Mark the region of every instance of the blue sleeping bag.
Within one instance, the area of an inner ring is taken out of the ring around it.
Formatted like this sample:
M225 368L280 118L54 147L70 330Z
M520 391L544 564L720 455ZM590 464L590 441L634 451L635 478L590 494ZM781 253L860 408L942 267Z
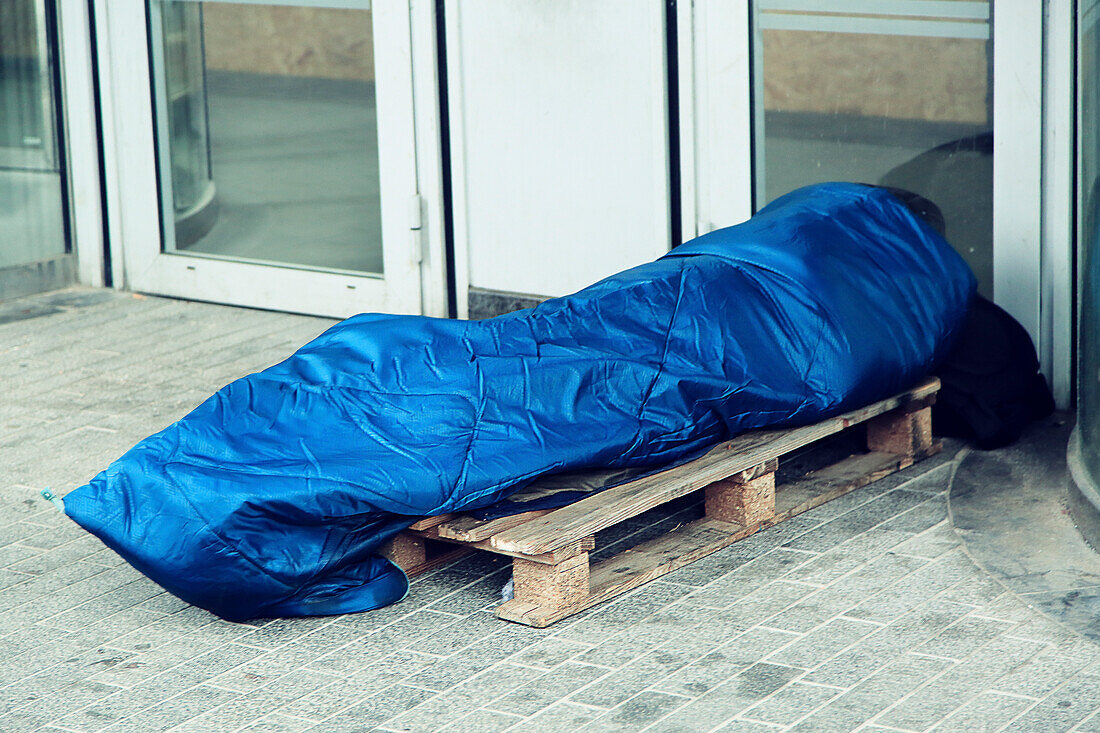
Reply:
M375 608L400 600L408 590L404 572L377 554L380 544L420 516L487 507L543 474L587 467L646 467L682 461L746 429L810 423L901 391L929 373L962 324L976 282L965 264L943 239L885 190L853 184L825 184L791 192L743 224L701 236L655 261L612 276L573 295L492 319L477 322L363 313L339 323L278 365L228 384L176 424L144 440L64 501L66 513L168 591L228 619L345 613Z

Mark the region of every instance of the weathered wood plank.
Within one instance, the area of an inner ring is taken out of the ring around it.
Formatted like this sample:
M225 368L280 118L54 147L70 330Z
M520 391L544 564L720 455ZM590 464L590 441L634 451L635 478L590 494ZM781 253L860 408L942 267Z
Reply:
M882 401L809 426L785 430L752 431L722 444L696 460L604 491L492 536L488 541L495 550L535 555L547 553L662 504L708 485L733 474L776 459L791 451L849 427L934 394L940 388L938 379L930 378L913 389Z
M771 524L790 518L886 476L912 464L912 459L894 454L873 452L852 456L828 467L815 471L796 481L778 486L776 493L776 518Z
M457 516L454 514L444 514L442 515L426 517L419 519L408 528L415 531L428 529L446 522Z
M423 563L410 568L401 567L408 577L412 578L456 561L472 553L472 549L459 546L455 546L454 548L435 556L431 556Z
M459 516L439 525L439 534L440 538L459 540L466 542L475 542L485 540L493 535L524 523L545 514L552 510L547 509L527 512L498 518L490 520L482 520L469 516Z
M498 554L525 559L535 563L548 564L556 564L567 558L582 552L588 552L595 548L594 536L585 537L546 553L534 555L513 552L496 548L491 545L488 540L469 542L450 538L440 535L438 526L424 530L420 530L416 534L427 539L456 544L471 548L484 550Z

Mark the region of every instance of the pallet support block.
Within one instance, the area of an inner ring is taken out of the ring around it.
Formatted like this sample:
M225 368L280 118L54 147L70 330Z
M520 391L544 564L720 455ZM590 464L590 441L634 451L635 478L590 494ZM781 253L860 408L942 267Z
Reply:
M515 600L520 602L533 604L549 611L561 611L580 607L589 594L589 556L587 552L582 552L553 565L548 565L517 558L513 559L513 576Z
M778 467L778 461L773 459L753 468L738 472L725 479L719 480L705 487L705 513L707 517L747 527L759 525L775 515L775 472Z
M420 536L404 533L400 533L391 539L383 551L382 555L406 571L423 565L427 562L426 540Z
M914 460L918 460L935 452L931 428L931 405L925 405L912 410L903 408L871 419L867 423L867 444L870 450L886 453L891 453Z
M395 536L385 545L380 554L398 566L410 577L419 575L458 559L470 553L472 549L460 546L455 548L411 532L402 532Z

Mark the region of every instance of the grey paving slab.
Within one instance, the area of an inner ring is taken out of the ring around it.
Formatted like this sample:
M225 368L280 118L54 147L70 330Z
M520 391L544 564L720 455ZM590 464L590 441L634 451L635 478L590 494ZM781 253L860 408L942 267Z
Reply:
M786 544L789 548L823 552L840 543L848 540L924 502L928 497L922 493L900 488L875 499L859 507L859 511L846 514L802 535Z
M272 713L249 725L241 730L250 733L298 733L313 726L314 722L277 713Z
M788 682L801 674L801 669L761 662L748 668L738 675L679 708L653 727L654 731L711 730L728 721L735 715L773 694Z
M745 718L780 725L793 725L845 691L840 688L794 682L740 714Z
M645 691L630 698L583 727L580 731L589 732L636 731L643 729L689 702L689 698L657 692Z
M896 547L895 552L923 558L934 559L946 553L959 547L960 543L959 537L948 522L943 522L907 540Z
M806 679L816 683L848 687L854 685L894 661L904 656L966 614L969 608L956 605L931 602L921 605L887 625L878 629L833 657L826 659L817 667L806 675Z
M715 733L775 733L784 729L781 727L755 721L735 719L728 722L715 730ZM684 728L681 733L690 733L690 729Z
M760 661L774 650L792 643L800 635L775 629L758 627L745 632L689 664L682 667L651 685L657 690L689 697L696 697L703 694Z
M902 657L842 694L806 718L791 730L802 732L850 731L871 720L880 713L936 676L951 664L947 661L908 655Z
M995 693L985 692L964 704L933 729L939 733L990 733L1003 729L1022 713L1033 705L1035 700Z
M514 726L511 730L519 732L552 731L570 731L577 730L606 712L601 709L584 706L568 702L559 702L543 710L525 721Z
M991 686L993 690L1004 693L1026 695L1038 698L1045 698L1056 689L1079 674L1088 665L1085 661L1064 653L1053 647L1047 647L994 682Z
M456 698L446 693L430 697L421 703L385 723L385 728L402 733L430 733L438 730L459 719L466 717L478 709L478 702L460 698Z
M442 728L442 733L495 733L506 730L517 724L522 723L524 719L520 716L513 715L487 710L476 710Z
M488 708L504 712L530 716L560 700L567 697L574 702L585 702L575 697L577 691L609 675L609 669L571 662L566 662L549 672L529 678L527 682L505 695L486 704ZM638 689L645 685L637 685L633 689Z
M814 668L822 659L827 659L879 629L879 625L854 619L837 618L815 629L801 638L768 657L768 661L806 669Z
M841 577L825 588L816 592L767 620L768 625L788 630L802 632L808 631L838 615L849 611L896 580L920 568L925 564L924 560L886 551L859 565L847 575Z
M1100 731L1100 712L1098 712L1078 724L1074 727L1073 731L1079 731L1082 733L1095 733Z
M0 325L0 363L8 388L0 400L0 637L0 730L6 731L354 731L542 731L571 730L730 731L924 729L960 730L1100 728L1088 694L1100 668L1100 649L1030 610L969 560L945 512L945 495L957 463L952 450L760 533L628 594L541 631L502 622L490 613L509 574L507 559L479 554L416 579L405 601L377 612L316 619L268 619L246 624L228 624L163 592L36 497L45 484L64 491L83 482L137 440L177 419L224 383L280 360L332 323L321 319L110 293L86 301L78 294L50 314ZM652 511L600 536L601 552L610 552L697 516L699 506L683 501L673 509Z
M327 733L350 733L369 729L399 715L433 696L432 691L401 684L390 687L363 700L340 712L328 717L308 730L323 731Z
M1020 730L1034 731L1038 733L1068 730L1096 713L1100 708L1100 687L1096 678L1086 675L1082 675L1071 679L1018 718L1012 723Z
M1042 649L1039 643L1023 644L1002 636L974 652L964 662L950 667L922 688L919 695L914 695L899 702L877 718L875 723L905 729L922 730L927 729L988 689L998 679L1018 668Z

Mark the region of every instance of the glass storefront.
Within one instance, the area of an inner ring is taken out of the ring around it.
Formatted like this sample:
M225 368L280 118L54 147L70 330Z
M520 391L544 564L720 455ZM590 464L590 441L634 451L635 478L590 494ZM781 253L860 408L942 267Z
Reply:
M57 69L53 50L56 46L53 27L54 3L43 0L4 0L0 5L0 270L31 265L63 256L68 250L66 215L66 186L61 143L58 130ZM16 295L17 284L0 289L0 298Z
M771 0L753 2L755 133L756 208L799 186L831 180L857 181L909 190L934 202L944 213L948 240L959 250L978 278L981 293L992 296L993 68L991 2L943 2L901 10L886 0L816 4Z
M1079 161L1077 185L1078 195L1079 302L1078 359L1078 397L1079 479L1078 484L1084 494L1094 493L1100 479L1100 291L1100 160L1100 4L1094 1L1079 6L1079 83L1077 134Z
M151 0L150 16L165 251L330 270L383 273L381 214L371 10L240 3Z

